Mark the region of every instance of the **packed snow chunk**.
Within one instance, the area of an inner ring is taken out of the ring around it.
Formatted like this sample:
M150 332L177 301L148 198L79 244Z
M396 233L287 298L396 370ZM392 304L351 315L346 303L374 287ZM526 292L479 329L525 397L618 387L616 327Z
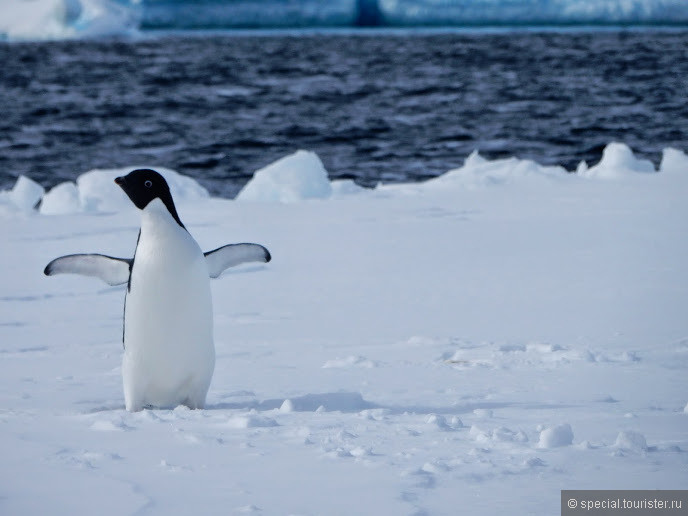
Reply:
M10 192L10 197L12 201L20 210L27 211L33 210L38 204L45 193L45 189L38 183L25 176L20 176Z
M63 182L54 187L43 197L39 211L41 214L48 215L70 214L82 211L79 196L79 192L76 184L72 182Z
M543 166L531 160L523 160L516 158L501 159L492 161L486 160L476 150L466 158L463 167L451 170L437 178L429 180L425 184L430 187L458 186L464 188L475 188L496 185L508 184L522 181L539 180L544 178L555 179L567 177L567 172L563 167L555 166Z
M665 148L663 151L662 158L659 169L662 174L679 175L683 175L684 177L688 177L688 155L679 150L672 148Z
M537 448L551 448L567 446L572 444L573 440L573 432L569 423L562 424L547 428L541 431Z
M25 176L20 176L11 190L0 192L0 204L9 205L10 208L26 212L32 211L38 204L45 193L44 188L39 184Z
M616 142L612 142L605 147L602 158L598 164L587 169L581 168L577 171L582 177L610 179L620 178L635 173L651 173L655 172L654 165L649 160L639 159L635 157L631 149L625 144Z
M426 420L426 424L431 426L440 430L446 431L453 430L447 422L444 416L435 414L430 414Z
M294 412L294 407L293 402L289 399L285 399L281 406L280 407L279 411L285 413L289 413Z
M623 431L619 433L613 446L615 449L634 451L638 452L647 450L648 448L645 437L640 433L632 431Z
M237 195L236 200L249 201L290 203L306 199L329 198L332 194L332 187L328 178L328 174L317 154L308 151L300 150L293 154L285 157L255 172L253 177Z

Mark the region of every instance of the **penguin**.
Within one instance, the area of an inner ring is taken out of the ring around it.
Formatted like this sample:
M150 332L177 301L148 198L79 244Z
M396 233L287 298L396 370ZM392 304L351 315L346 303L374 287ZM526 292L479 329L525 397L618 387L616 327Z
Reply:
M218 278L225 269L246 262L269 262L272 256L264 246L252 243L229 244L204 253L181 221L167 183L161 174L151 169L137 169L115 180L136 207L141 210L141 225L133 258L129 259L97 254L73 254L54 259L45 267L44 274L48 276L64 273L70 273L96 277L111 285L127 284L124 303L122 380L126 410L134 412L147 408L173 408L182 404L194 410L203 408L214 370L215 356L210 278Z

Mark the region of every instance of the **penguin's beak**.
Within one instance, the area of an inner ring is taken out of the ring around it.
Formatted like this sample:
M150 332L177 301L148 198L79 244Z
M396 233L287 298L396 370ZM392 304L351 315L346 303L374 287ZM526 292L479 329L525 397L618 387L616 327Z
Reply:
M126 182L125 177L121 176L115 178L114 182L121 187L123 187L125 183Z

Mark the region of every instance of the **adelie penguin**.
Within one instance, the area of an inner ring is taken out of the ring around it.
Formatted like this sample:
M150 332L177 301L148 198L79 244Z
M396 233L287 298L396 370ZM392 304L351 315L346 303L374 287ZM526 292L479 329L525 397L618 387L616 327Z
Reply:
M60 257L50 262L43 272L47 275L71 273L97 277L111 285L127 284L124 312L124 350L122 370L125 404L128 411L138 411L144 408L171 408L182 404L192 408L203 408L213 373L215 360L212 305L209 279L218 277L225 269L246 262L268 262L272 259L266 247L251 243L232 244L204 253L179 218L167 182L159 173L149 169L139 169L115 180L142 214L138 241L133 259L116 258L99 254L77 254Z

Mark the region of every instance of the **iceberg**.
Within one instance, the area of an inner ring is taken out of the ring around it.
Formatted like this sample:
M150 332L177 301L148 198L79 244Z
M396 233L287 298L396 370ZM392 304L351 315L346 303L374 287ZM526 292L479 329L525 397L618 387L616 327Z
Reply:
M524 25L572 25L593 24L597 25L632 24L684 24L688 22L688 3L681 0L474 0L470 2L462 2L454 0L379 0L381 13L385 24L395 26L479 26L492 25L501 26Z
M330 197L332 193L332 189L327 172L317 154L309 151L300 150L295 153L285 157L255 172L252 178L239 193L235 199L243 201L282 202L286 203L295 202L306 199L324 199Z
M253 28L268 29L338 27L412 27L435 26L458 27L495 26L503 27L545 25L688 25L688 3L684 0L474 0L470 2L454 0L201 0L4 0L3 15L0 21L0 39L17 40L42 40L134 35L145 29L183 30L188 29L242 29Z
M142 28L164 29L275 28L352 26L357 21L357 0L332 0L326 1L310 0L237 0L231 1L211 0L189 1L167 0L144 0L142 24Z
M140 25L140 0L4 0L3 13L0 19L0 39L17 40L51 40L128 35L135 33Z

